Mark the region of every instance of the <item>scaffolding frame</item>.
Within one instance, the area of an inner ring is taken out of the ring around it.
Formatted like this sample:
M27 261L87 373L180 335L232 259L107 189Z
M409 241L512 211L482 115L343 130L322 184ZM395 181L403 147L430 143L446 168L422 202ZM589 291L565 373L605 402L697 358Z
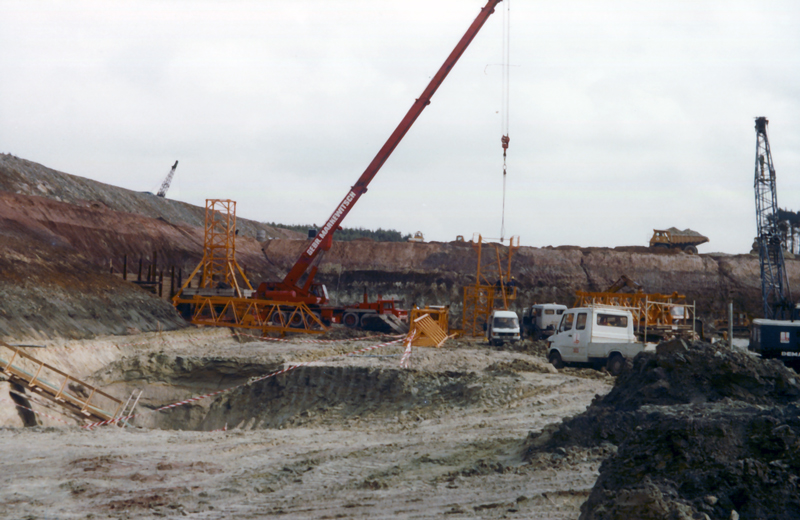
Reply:
M242 268L238 264L235 257L236 227L236 202L228 199L206 199L203 258L172 299L175 307L183 306L190 310L190 322L198 325L258 329L262 334L277 333L284 335L288 332L307 333L322 333L327 330L318 313L313 311L304 303L267 300L250 298L254 291ZM197 290L189 286L200 273L200 280Z
M483 335L485 325L492 311L496 309L508 310L509 303L517 299L517 287L511 281L511 266L513 255L519 248L519 236L513 236L508 239L508 247L500 243L486 243L494 249L493 261L486 263L482 262L484 241L480 233L474 233L471 244L477 255L477 268L475 285L463 287L464 291L462 314L462 330L465 335L475 337ZM506 258L504 262L501 253L501 248L506 248ZM496 283L491 283L492 278L496 279Z
M686 301L686 297L675 292L671 295L642 293L594 292L576 291L576 299L572 308L595 306L604 306L629 310L633 314L634 326L638 334L644 333L645 337L649 334L662 335L669 333L682 333L690 330L694 331L696 326L696 307L694 303L690 304ZM680 307L684 308L683 318L677 318L672 311ZM690 317L692 321L691 327L687 324Z

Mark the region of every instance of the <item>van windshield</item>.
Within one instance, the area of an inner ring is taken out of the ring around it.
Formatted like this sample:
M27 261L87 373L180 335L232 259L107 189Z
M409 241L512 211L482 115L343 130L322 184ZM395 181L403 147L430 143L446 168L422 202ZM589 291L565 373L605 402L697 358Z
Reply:
M575 314L569 313L564 315L561 322L560 331L568 331L572 329L573 322Z
M494 317L493 327L497 329L511 329L518 328L518 319L515 317Z

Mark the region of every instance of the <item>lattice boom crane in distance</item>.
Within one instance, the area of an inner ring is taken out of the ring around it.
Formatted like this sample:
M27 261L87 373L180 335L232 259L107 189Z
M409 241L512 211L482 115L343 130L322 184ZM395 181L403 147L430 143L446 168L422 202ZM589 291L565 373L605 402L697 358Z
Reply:
M157 196L164 198L169 188L175 173L178 164L178 160L176 160L170 171L161 186L157 193Z
M783 245L779 228L776 179L767 132L768 120L764 117L757 117L755 124L757 139L754 185L757 223L757 239L760 263L764 314L766 319L788 319L791 315L794 305L791 300L791 294L784 262Z

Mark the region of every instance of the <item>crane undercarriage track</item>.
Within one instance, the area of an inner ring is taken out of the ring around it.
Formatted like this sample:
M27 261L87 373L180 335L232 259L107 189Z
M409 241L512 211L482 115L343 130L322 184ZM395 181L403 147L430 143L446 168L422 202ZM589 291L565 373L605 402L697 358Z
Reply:
M11 382L24 386L37 395L45 397L79 417L94 421L106 421L114 419L118 414L122 406L122 402L106 393L55 368L4 342L0 342L0 369Z

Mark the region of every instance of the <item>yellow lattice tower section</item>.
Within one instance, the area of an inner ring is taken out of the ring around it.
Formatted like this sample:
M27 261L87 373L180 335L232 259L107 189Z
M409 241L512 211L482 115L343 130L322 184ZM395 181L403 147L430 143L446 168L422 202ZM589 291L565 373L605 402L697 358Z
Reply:
M420 347L440 347L446 339L451 338L447 334L449 326L449 306L437 307L431 307L427 306L424 308L414 308L409 311L409 329L408 337L414 338L411 346Z
M236 261L235 256L236 224L236 202L228 199L207 199L206 204L203 259L181 288L175 298L179 296L199 272L201 276L199 287L204 288L220 287L224 283L227 287L235 289L236 296L242 297L242 289L254 290L243 271ZM237 275L241 277L243 284L239 283Z
M511 275L511 265L513 254L519 247L519 236L512 236L509 240L508 246L498 243L488 243L484 245L482 235L475 233L471 243L476 252L477 260L476 285L464 287L464 293L462 323L464 334L475 337L483 335L484 327L492 310L497 309L508 309L509 303L516 299L516 288ZM488 261L483 262L484 250L488 250L490 256Z

